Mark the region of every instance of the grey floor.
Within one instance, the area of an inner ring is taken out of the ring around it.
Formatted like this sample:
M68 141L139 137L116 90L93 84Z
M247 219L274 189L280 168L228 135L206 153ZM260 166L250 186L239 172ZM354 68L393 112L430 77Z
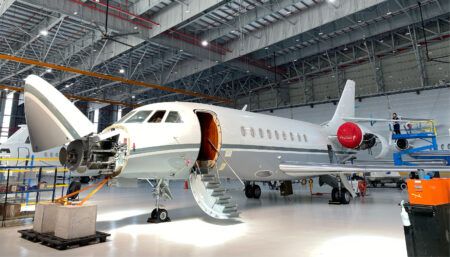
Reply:
M246 199L236 183L224 184L229 188L233 198L237 200L241 212L240 219L235 221L217 221L205 215L196 205L190 191L183 189L183 183L177 182L170 185L175 199L164 203L173 222L161 224L149 224L145 222L154 203L149 186L142 182L135 187L114 187L102 189L89 203L98 205L98 230L111 233L109 240L105 243L63 251L59 251L21 239L17 231L26 227L0 228L0 256L128 256L298 256L406 256L406 251L398 203L403 199L407 199L407 193L396 189L371 189L369 197L355 199L348 205L328 205L329 193L322 196L310 196L309 188L295 184L295 195L284 197L264 186L261 200ZM328 188L314 188L315 192L329 192Z

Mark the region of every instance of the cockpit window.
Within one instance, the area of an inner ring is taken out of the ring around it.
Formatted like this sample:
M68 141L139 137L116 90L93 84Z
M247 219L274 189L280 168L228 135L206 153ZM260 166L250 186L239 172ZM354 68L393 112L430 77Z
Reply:
M125 122L126 123L138 123L142 122L147 119L147 118L151 113L153 111L139 111Z
M167 123L182 123L181 117L180 116L178 112L174 111L170 111L165 121Z
M167 111L159 110L155 112L148 122L151 123L160 123L162 120L166 112Z
M135 111L131 111L128 113L119 120L118 123L120 123L124 121L134 114L135 113L137 112Z

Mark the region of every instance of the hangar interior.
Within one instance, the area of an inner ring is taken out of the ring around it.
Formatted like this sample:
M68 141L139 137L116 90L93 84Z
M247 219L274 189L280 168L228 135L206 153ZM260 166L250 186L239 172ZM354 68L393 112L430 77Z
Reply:
M348 80L355 81L355 117L391 119L393 113L422 122L431 120L438 150L450 151L450 1L443 0L87 0L0 0L0 130L1 167L34 165L29 151L6 155L8 142L30 144L28 135L23 142L14 141L14 134L26 126L26 80L29 75L37 75L71 100L95 127L94 134L108 128L136 108L151 104L171 102L201 103L319 124L323 124L331 119ZM141 175L139 181L114 181L99 191L88 203L98 206L97 229L112 234L106 243L73 249L69 254L121 256L130 254L168 256L190 255L285 256L352 256L364 251L369 256L407 256L407 248L398 203L408 200L408 191L395 188L370 188L366 197L354 198L349 205L328 205L330 187L323 189L317 175L307 179L295 179L293 187L294 195L280 196L276 189L283 191L281 186L241 179L230 163L231 151L220 152L221 147L238 144L224 142L227 127L210 112L195 112L201 127L201 151L194 167L200 173L205 169L229 169L232 179L222 179L223 186L237 203L240 220L225 221L212 219L196 206L197 196L192 197L183 179L170 182L170 192L164 181L159 183ZM16 227L0 228L0 256L55 256L62 253L21 239ZM161 194L173 195L174 201L161 201L171 213L172 222L150 225L146 221L153 206L155 192L148 182ZM53 188L41 194L43 198L53 200L67 191L55 187L58 179L63 185L74 179L64 173L62 178L56 169L53 177L47 173L42 180L54 180ZM372 122L366 126L391 140L393 123ZM241 181L246 186L258 182L259 199L247 198L242 189ZM27 207L29 198L39 201L38 190L20 197L20 205ZM12 168L1 168L0 186L5 184ZM60 160L61 152L55 151L38 157ZM236 137L249 133L254 138L255 131L250 127L237 132ZM244 116L229 123L243 124L251 118ZM373 157L371 151L364 151L361 158ZM192 161L186 157L180 164L190 166ZM51 103L53 92L43 92ZM259 129L259 136L272 137ZM21 179L22 171L11 177ZM82 192L79 196L90 198L90 194ZM38 178L32 180L41 184L41 171ZM266 158L242 159L249 162ZM402 124L402 132L407 130L407 124ZM382 181L377 186L390 184ZM9 195L7 185L3 192Z

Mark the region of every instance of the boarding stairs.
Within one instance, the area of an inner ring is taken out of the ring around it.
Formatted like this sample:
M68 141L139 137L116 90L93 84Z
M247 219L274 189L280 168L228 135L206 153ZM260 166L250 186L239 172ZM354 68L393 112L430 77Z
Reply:
M235 218L239 216L237 209L237 205L227 193L227 190L221 186L220 180L218 172L210 172L213 168L201 168L198 166L192 170L189 178L191 190L196 201L202 210L210 216L219 219L224 219Z

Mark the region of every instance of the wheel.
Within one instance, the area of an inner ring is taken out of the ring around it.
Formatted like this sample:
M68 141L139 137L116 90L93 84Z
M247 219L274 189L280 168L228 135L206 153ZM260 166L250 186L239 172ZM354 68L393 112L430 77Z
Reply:
M66 193L67 195L80 190L81 188L81 183L77 181L72 181L69 186ZM67 199L73 200L77 198L78 196L78 194L76 194L72 196Z
M167 210L163 209L159 209L158 212L158 218L161 222L165 222L169 220L168 214Z
M341 204L349 204L351 200L352 197L349 191L344 188L341 188L341 196L340 200Z
M337 188L333 188L331 193L332 201L334 202L338 202L340 198L339 195L339 189Z
M157 217L157 209L153 209L151 213L151 217L152 219L156 219Z
M407 189L407 184L405 182L401 182L403 183L400 183L399 187L402 191L403 190Z
M259 185L253 185L253 189L252 187L253 193L253 198L258 199L260 198L261 194L261 189Z
M254 191L252 186L250 185L246 185L245 188L245 196L248 198L253 198L254 196Z

